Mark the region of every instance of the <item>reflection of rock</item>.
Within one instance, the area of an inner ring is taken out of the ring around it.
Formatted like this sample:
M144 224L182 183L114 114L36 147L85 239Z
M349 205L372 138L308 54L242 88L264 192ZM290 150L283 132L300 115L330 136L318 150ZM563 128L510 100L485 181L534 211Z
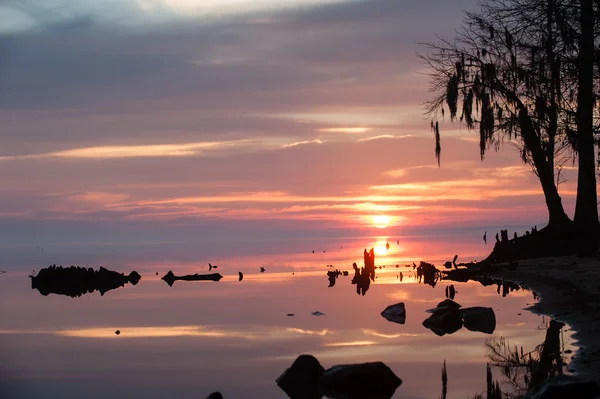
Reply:
M446 309L447 310L453 309L453 310L461 308L461 305L449 299L447 299L437 304L436 308L426 310L427 313L434 313L440 310Z
M446 299L438 304L437 307L437 308L441 308L456 309L461 308L461 305L457 303L450 299Z
M287 394L290 399L320 399L322 396L319 387L319 382L324 372L324 368L320 364L316 358L311 355L300 355L288 369L284 371L282 375L276 380L277 385Z
M388 306L381 312L381 316L382 316L389 321L401 324L405 324L406 319L406 315L405 304L402 302L396 304Z
M91 293L98 290L102 296L107 291L122 287L129 283L136 285L142 277L137 272L133 271L127 276L122 273L109 270L102 267L97 271L90 268L72 266L66 267L53 265L43 269L35 276L30 276L31 280L32 289L37 289L42 295L46 296L51 293L73 297L78 297L87 293Z
M314 356L308 355L301 355L294 362L276 381L277 385L287 394L290 399L320 399L324 395L332 399L390 399L403 381L395 375L391 369L381 362L344 365L337 365L325 370Z
M600 397L600 385L595 381L585 381L573 376L562 375L548 380L543 383L540 388L525 395L523 399L551 399L560 398L595 399Z
M171 286L172 286L174 282L179 280L186 281L218 281L223 277L218 273L199 275L199 274L180 276L175 276L171 270L166 275L161 278Z
M447 334L451 334L461 329L463 325L463 321L460 313L457 309L443 308L442 309L436 310L430 317L423 321L422 325L433 331L436 335L441 336Z
M456 292L454 285L450 284L452 285L446 287L445 292L447 298L452 300L455 298Z
M481 332L491 334L494 332L496 325L496 321L495 314L492 308L486 307L472 307L468 308L464 308L460 310L460 314L463 319L463 323L464 327L471 331Z
M459 330L463 326L471 331L480 332L491 334L495 331L496 323L495 314L492 308L484 307L475 307L465 308L453 301L447 299L439 303L437 307L427 311L433 314L423 322L423 326L430 329L437 335L441 336L447 334L451 334Z
M334 399L361 399L365 398L376 399L387 399L391 398L396 390L401 385L402 380L395 375L391 369L381 362L368 363L334 366L324 372L321 382L322 393L328 397Z

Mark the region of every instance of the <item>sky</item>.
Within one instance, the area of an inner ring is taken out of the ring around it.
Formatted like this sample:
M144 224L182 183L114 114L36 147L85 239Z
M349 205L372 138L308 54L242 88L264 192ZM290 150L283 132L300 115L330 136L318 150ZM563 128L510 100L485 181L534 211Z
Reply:
M468 234L480 242L483 230L512 226L543 225L547 217L539 183L528 167L521 164L517 150L507 141L498 152L490 151L483 162L479 158L478 135L456 124L443 123L441 167L437 165L429 120L423 113L423 103L431 96L423 64L416 54L427 50L418 43L435 39L434 33L449 37L460 24L463 9L473 9L476 0L368 0L262 0L82 0L78 1L10 0L1 4L0 51L0 238L4 246L98 243L102 242L145 243L185 240L242 240L246 237L287 238L350 237L383 234L398 236L437 234ZM559 187L567 212L572 216L575 178L567 173L568 181Z

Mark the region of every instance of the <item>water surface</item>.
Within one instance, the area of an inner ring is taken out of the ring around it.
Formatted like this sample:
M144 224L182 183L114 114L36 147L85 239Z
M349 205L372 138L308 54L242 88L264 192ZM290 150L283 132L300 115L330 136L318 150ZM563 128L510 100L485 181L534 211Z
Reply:
M54 295L44 296L31 289L28 272L51 264L52 252L47 250L39 263L17 268L0 277L2 336L1 388L11 398L201 398L218 389L227 398L287 398L274 381L301 353L313 354L326 368L335 364L374 361L383 361L404 381L393 397L427 399L441 395L441 365L446 359L449 379L448 398L463 398L485 390L486 338L503 337L529 351L544 340L547 320L521 309L534 301L531 292L520 290L503 297L497 294L495 286L485 287L476 282L454 283L457 292L455 300L463 306L490 306L496 311L497 327L492 336L463 329L440 338L420 324L430 315L425 312L444 299L447 282L440 282L434 287L418 284L399 245L393 241L389 251L381 248L381 239L340 244L339 248L315 248L296 253L270 254L209 259L198 253L197 260L150 260L140 256L101 264L107 268L127 273L135 269L143 276L139 284L107 292L103 297L97 292L77 298ZM352 283L352 261L362 264L362 249L374 245L378 254L375 264L385 266L377 270L377 278L365 296L358 296ZM176 275L208 272L207 261L220 266L217 270L225 277L219 282L176 282L171 288L159 278L171 269ZM391 323L379 315L386 306L402 301L407 305L406 325ZM329 288L326 273L328 264L350 272L349 277L340 276L334 287ZM244 281L238 282L238 270L244 273ZM324 316L312 316L313 311L324 312ZM67 257L67 250L55 258ZM267 269L265 273L258 272L261 265Z

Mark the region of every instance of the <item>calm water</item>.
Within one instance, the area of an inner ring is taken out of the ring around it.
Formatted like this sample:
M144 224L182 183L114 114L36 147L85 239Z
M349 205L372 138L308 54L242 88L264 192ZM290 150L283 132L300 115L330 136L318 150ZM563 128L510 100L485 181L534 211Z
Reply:
M439 337L420 324L429 316L425 311L444 299L447 282L440 282L435 288L418 284L411 276L413 269L389 267L407 259L407 252L394 241L389 251L385 251L381 238L329 245L325 253L318 247L300 252L216 258L210 259L203 254L188 254L182 258L167 244L138 252L138 256L109 247L99 249L89 258L108 261L88 264L127 273L135 269L143 276L139 284L110 291L103 296L96 292L79 298L51 295L44 297L31 288L27 274L53 263L86 265L84 252L71 248L73 261L69 261L69 248L46 248L43 254L34 247L13 250L11 256L24 261L0 276L0 308L2 357L0 375L2 393L9 398L203 398L217 389L227 398L287 398L273 381L302 353L314 354L326 368L335 364L383 360L403 381L394 398L435 398L441 394L441 366L446 358L449 378L448 398L463 398L485 390L486 338L502 336L529 351L544 341L547 320L522 310L533 298L529 291L516 291L504 298L496 293L496 287L483 287L478 283L454 284L458 292L455 300L464 306L490 306L496 311L497 327L492 336L461 329L454 334ZM388 266L378 271L378 277L364 297L358 296L351 282L353 260L362 266L362 248L374 246L379 254L375 264ZM218 271L225 277L219 282L176 282L172 288L159 279L170 269L177 275L207 272L208 261L219 266ZM379 313L387 306L402 301L407 305L407 323L403 325L388 322ZM335 286L328 289L327 264L350 271L349 277L340 276ZM238 283L238 271L245 272L244 280ZM402 283L397 277L398 270L405 274ZM314 311L324 312L324 316L311 316ZM266 266L266 273L259 273L259 266ZM170 255L160 257L160 248ZM157 259L148 259L147 250ZM449 259L423 259L438 262Z

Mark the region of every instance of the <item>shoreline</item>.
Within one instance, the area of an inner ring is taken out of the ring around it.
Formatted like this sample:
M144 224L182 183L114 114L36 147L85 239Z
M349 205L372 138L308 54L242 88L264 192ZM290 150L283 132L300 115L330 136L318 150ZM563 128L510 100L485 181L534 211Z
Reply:
M502 269L492 274L494 278L513 280L522 282L523 287L535 292L539 297L538 301L524 310L543 315L565 323L573 330L573 344L578 348L569 361L569 369L573 371L573 375L588 380L600 381L600 259L596 257L586 258L578 258L574 256L549 257L523 260L519 261L516 270L508 270L505 264L498 264Z

